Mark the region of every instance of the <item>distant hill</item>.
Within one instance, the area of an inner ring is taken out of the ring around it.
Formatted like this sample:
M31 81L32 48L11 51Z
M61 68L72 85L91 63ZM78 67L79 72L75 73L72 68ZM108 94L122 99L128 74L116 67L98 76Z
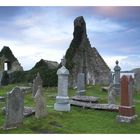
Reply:
M48 69L57 69L59 65L56 61L52 61L41 59L40 61L36 63L34 67L33 66L32 70L35 69L39 69L41 67L46 67Z
M43 86L57 86L57 70L59 65L58 63L54 61L50 61L42 59L40 61L36 63L34 67L30 70L21 72L16 72L12 73L10 77L11 77L10 83L26 82L31 83L33 82L33 80L36 76L39 71L41 77L43 81Z
M136 68L130 71L132 71L132 72L136 73L140 73L140 68Z

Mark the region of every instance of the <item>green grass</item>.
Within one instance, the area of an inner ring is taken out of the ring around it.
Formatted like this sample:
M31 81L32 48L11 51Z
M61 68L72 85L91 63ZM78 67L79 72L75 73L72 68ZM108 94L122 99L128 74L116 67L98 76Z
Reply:
M48 116L44 118L40 119L36 119L35 116L31 116L27 118L24 118L23 125L16 129L10 130L3 130L2 128L4 124L5 118L5 117L2 113L2 107L5 106L5 103L0 101L0 133L3 134L48 134L46 133L53 134L106 134L139 134L140 132L140 120L138 116L137 120L133 123L128 124L124 123L118 123L116 120L117 112L113 112L103 111L91 109L84 109L79 107L71 106L71 111L69 112L59 112L54 110L53 106L55 102L55 97L57 94L57 88L44 88L43 91L44 91L47 104L48 108ZM106 103L107 103L107 93L101 91L100 86L88 86L87 89L86 94L89 96L97 96L101 98L99 102ZM24 97L24 104L27 106L34 106L34 101L31 92ZM0 88L0 96L3 96L12 89L15 85L8 85L8 86ZM139 117L140 115L140 101L135 103L136 107L136 113ZM135 93L133 98L137 101L139 101L140 99L140 93ZM76 90L72 89L69 89L69 96L71 96L75 95Z

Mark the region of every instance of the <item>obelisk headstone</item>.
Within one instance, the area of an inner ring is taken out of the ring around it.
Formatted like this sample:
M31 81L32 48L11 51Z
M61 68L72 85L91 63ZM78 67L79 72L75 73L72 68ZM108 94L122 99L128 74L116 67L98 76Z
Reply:
M137 116L136 114L135 116L135 107L133 103L133 80L132 76L128 76L124 75L123 77L122 75L121 82L121 103L119 107L119 115L117 117L117 121L122 122L131 122L135 120Z
M62 66L60 69L59 68L57 72L58 78L58 95L56 97L56 103L54 105L54 109L58 111L70 111L70 106L68 94L68 78L69 72L65 67L65 65L66 61L64 56L62 60L61 58L61 62Z

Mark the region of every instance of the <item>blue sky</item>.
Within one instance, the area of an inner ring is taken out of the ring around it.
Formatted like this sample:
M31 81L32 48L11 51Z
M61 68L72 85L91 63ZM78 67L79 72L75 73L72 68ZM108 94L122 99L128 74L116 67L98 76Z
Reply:
M73 37L73 23L74 19L78 16L83 16L86 22L87 30L88 37L90 41L92 47L96 47L99 52L106 62L111 69L114 67L116 60L119 60L122 70L130 70L137 67L140 67L140 13L140 7L107 7L103 6L97 7L94 6L90 7L53 7L31 7L0 7L0 50L4 46L9 46L25 70L32 68L35 64L38 61L42 58L47 60L51 60L60 62L60 60L65 53L68 48Z

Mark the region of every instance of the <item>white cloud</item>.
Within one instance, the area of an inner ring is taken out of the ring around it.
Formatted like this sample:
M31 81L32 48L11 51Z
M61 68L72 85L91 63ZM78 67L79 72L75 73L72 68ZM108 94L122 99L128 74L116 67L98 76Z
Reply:
M4 40L0 37L0 46L5 46L3 45L9 46L25 70L33 67L36 62L42 58L48 60L52 60L60 62L61 57L64 55L69 46L72 39L73 29L73 22L72 18L78 14L74 11L71 15L64 16L65 14L63 8L60 10L53 8L51 10L44 8L44 10L38 11L30 10L29 11L30 7L26 12L21 14L21 16L17 16L14 21L7 26L2 27L5 32L3 36ZM101 52L109 52L109 55L111 55L115 52L119 50L121 56L116 55L114 56L104 56L105 61L112 70L115 65L115 61L118 60L120 61L120 65L123 70L127 70L133 67L139 66L139 63L135 64L136 59L132 61L129 56L123 56L123 54L132 52L132 47L127 48L129 44L128 41L124 40L124 36L123 32L122 35L119 39L117 35L121 33L115 33L126 29L121 22L116 22L109 19L102 19L94 15L94 17L88 16L84 16L87 26L87 30L92 33L90 38L91 46L94 46L101 50ZM122 46L124 47L115 47L113 46ZM126 42L125 46L123 46L125 44L122 42ZM114 36L111 36L113 32ZM16 40L10 40L14 38Z
M11 41L7 40L7 41L0 40L0 47L1 45L0 49L2 49L3 46L9 46L11 50L15 56L19 61L23 67L25 69L23 70L28 70L32 68L35 64L37 62L41 59L50 60L60 62L60 61L64 54L65 56L66 49L60 48L61 46L58 47L58 49L54 48L52 47L54 46L49 46L48 48L47 44L44 48L41 43L40 46L35 44L22 44L22 42Z
M105 56L103 57L105 61L111 70L114 71L114 68L116 64L115 63L117 59L119 61L119 65L122 69L121 62L122 60L126 58L126 56Z
M89 21L87 23L88 30L90 30L94 32L102 32L106 33L120 31L125 29L125 27L124 27L120 24L116 22L114 22L108 19L99 19L95 17L94 19L89 19Z
M140 56L135 55L132 55L128 56L104 56L104 59L105 61L111 69L113 71L115 70L113 70L115 66L115 61L118 60L119 62L119 66L120 66L122 71L132 70L132 69L136 68L140 68L140 63L139 59L140 61Z
M140 60L139 62L140 58L140 55L132 55L128 56L125 58L121 60L120 64L123 68L125 70L131 70L135 68L140 68Z

